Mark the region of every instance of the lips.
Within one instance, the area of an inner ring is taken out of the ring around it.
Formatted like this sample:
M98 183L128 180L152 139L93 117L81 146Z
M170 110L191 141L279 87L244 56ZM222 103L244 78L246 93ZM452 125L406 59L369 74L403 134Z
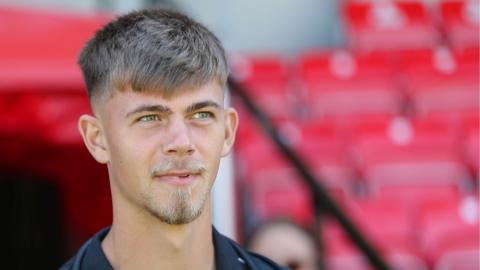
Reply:
M197 178L198 174L190 172L171 172L164 174L155 176L155 180L156 179L162 182L173 185L188 185L192 183Z

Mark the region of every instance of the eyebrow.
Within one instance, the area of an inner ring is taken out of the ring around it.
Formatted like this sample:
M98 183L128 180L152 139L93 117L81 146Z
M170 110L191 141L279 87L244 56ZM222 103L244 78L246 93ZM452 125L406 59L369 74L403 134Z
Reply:
M126 114L126 118L128 118L133 115L142 112L153 112L168 113L172 113L171 109L165 106L161 105L142 105L138 107L131 111Z
M217 109L221 108L221 106L217 103L213 101L208 100L206 101L198 102L191 105L187 107L188 108L184 111L187 113L190 113L204 108L207 107L213 107Z

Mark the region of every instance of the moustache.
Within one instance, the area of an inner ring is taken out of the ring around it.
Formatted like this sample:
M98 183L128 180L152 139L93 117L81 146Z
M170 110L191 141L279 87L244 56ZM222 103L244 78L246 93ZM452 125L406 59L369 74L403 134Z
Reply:
M190 174L203 174L206 172L206 168L204 164L197 160L169 160L155 166L151 169L151 177L159 176L171 173L176 171L187 172Z

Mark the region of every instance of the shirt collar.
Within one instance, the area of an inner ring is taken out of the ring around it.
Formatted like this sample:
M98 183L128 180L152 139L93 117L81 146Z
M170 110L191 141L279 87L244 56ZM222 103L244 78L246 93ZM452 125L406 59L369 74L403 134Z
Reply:
M111 227L107 227L98 232L93 238L91 243L89 247L86 251L85 256L82 261L81 269L98 270L114 270L107 258L101 247L101 242L105 237L109 231Z
M231 244L229 239L222 235L212 226L212 235L215 254L215 270L241 270L245 269L245 262L239 256ZM106 257L101 246L101 242L110 230L111 228L107 227L98 232L93 238L90 246L86 251L85 255L81 269L98 270L114 270Z
M241 258L239 256L231 244L229 239L222 235L212 226L213 240L214 247L215 251L215 260L216 270L243 270L245 267L245 261Z

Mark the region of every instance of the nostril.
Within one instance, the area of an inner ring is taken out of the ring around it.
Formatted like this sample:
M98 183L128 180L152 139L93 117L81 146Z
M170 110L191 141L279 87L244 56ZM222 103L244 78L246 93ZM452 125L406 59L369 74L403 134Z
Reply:
M192 155L195 151L195 150L192 145L182 145L184 146L176 145L173 145L165 147L164 151L168 154L181 155Z

